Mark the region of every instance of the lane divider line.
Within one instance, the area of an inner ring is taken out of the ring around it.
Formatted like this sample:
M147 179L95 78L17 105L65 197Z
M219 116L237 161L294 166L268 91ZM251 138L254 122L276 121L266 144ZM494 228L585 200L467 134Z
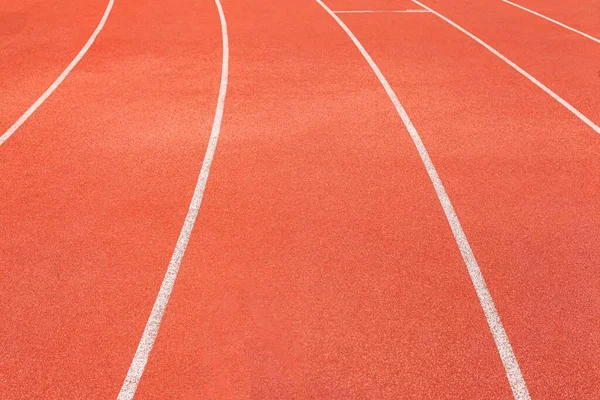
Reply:
M589 39L595 42L600 44L600 39L597 38L578 30L560 22L544 15L532 10L520 5L507 0L503 0L503 2L523 10L537 16L571 31L576 33Z
M334 19L352 40L375 74L384 88L412 139L434 188L463 259L478 297L506 373L514 398L518 400L530 400L530 396L515 355L477 261L443 184L420 136L394 91L377 65L357 38L338 16L333 12L320 0L316 0Z
M136 351L117 399L122 400L132 400L135 394L157 336L163 316L170 298L191 234L199 212L219 137L224 110L224 106L228 83L229 65L229 46L226 20L220 0L215 0L219 15L221 25L223 50L221 79L215 115L209 140L203 162L188 211L166 272Z
M84 56L92 45L103 28L113 7L114 0L109 0L104 13L98 25L86 43L76 56L54 82L50 86L13 124L10 128L0 136L0 145L7 141L32 114L36 111L67 77Z
M426 9L474 40L506 63L541 89L572 113L591 128L597 133L600 134L600 127L593 122L573 106L557 94L534 77L491 46L459 25L417 0L412 0L413 2Z
M333 13L338 14L362 13L427 13L430 11L423 9L406 9L404 10L345 10L333 11Z

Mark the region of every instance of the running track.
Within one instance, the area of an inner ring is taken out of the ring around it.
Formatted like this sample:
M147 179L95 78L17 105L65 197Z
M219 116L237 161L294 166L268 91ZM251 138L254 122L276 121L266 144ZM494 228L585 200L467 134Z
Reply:
M0 399L174 398L243 399L398 399L600 399L600 207L600 43L572 30L600 39L599 1L485 0L326 0L263 1L255 0L174 0L167 2L88 0L81 2L0 2L0 134L5 132L0 149ZM567 25L568 29L524 9ZM22 119L40 97L44 100Z

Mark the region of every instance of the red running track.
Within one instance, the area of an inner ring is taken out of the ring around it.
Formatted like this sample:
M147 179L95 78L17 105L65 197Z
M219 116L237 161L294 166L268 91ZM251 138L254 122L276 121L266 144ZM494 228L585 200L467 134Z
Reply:
M425 14L352 16L343 17L373 54L407 108L431 153L480 262L514 348L533 398L596 398L600 392L596 381L600 374L596 361L600 356L600 348L596 345L600 335L595 322L600 318L598 272L594 260L600 257L595 239L600 232L600 213L596 203L600 181L596 172L600 166L600 137L546 94L480 45L435 16ZM418 26L399 23L408 17L419 18ZM553 82L541 80L551 86Z
M207 142L215 106L220 70L221 36L214 4L187 0L171 2L148 3L143 1L116 2L107 23L94 45L61 86L1 148L0 252L3 266L0 281L2 324L0 329L1 391L17 398L115 398L140 337L139 326L145 323L183 220Z
M220 139L204 199L176 284L136 398L413 398L512 398L505 372L470 279L430 181L411 140L380 83L347 35L316 2L223 1L229 30L230 58L229 85ZM184 0L153 4L118 1L98 39L77 67L35 114L0 148L0 297L0 393L7 398L115 398L121 387L162 280L194 188L212 124L221 70L221 28L214 2ZM486 49L431 13L339 14L381 68L420 133L452 201L486 279L533 398L599 398L600 288L598 270L600 137L584 123ZM600 119L591 73L598 64L600 45L500 1L472 2L440 0L425 3L491 44L598 124ZM72 23L58 22L54 8L25 2L16 11L47 23L5 34L1 78L14 102L3 99L2 125L10 125L58 75L93 31L106 4L88 1L72 11ZM523 5L591 34L568 17L597 12L591 0L577 5L578 12L529 0ZM333 0L326 3L334 10L419 9L411 1ZM65 47L40 46L43 35L63 35Z
M543 19L500 1L488 0L473 2L466 0L438 0L425 3L479 37L538 79L598 125L600 119L600 44ZM574 28L579 20L571 20L565 15L553 12L551 17ZM593 5L591 1L586 0L581 7L584 11L600 13L600 7ZM529 1L523 5L547 15L535 2ZM593 35L595 31L587 32L583 26L580 30ZM600 19L595 22L600 26ZM537 0L541 5L545 2Z
M561 0L522 0L516 3L522 6L531 9L548 17L556 20L573 28L577 29L597 38L600 38L600 22L598 19L597 12L600 8L600 0L582 0L577 2L577 4L567 4Z
M48 2L26 0L17 2L3 1L0 5L0 68L0 111L0 132L4 132L51 84L77 54L96 27L106 7L107 0L90 0L83 2L70 2L63 0Z

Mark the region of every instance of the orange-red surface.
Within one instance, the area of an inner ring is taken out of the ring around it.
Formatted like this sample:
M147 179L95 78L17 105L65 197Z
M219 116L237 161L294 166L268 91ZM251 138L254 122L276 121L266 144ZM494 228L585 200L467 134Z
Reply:
M531 74L575 107L586 116L599 124L600 118L600 44L527 12L497 0L486 0L474 2L467 0L430 0L425 3L483 40ZM587 0L579 8L596 15L596 23L600 28L600 7L594 6ZM568 25L573 26L567 18L556 14L554 18ZM538 7L531 0L527 5L536 11ZM574 8L562 6L566 9Z
M221 137L198 219L137 398L456 398L511 398L510 388L474 290L440 206L414 146L379 82L347 36L315 1L224 0L223 5L230 32L230 77ZM153 303L186 212L210 133L221 69L221 30L213 1L117 2L107 24L86 56L42 107L0 149L0 398L114 398L119 391ZM599 398L600 289L598 269L600 137L550 97L488 51L432 14L358 14L342 16L382 69L421 134L451 198L485 276L533 398ZM426 3L494 46L599 124L597 95L599 45L502 2L430 1ZM79 50L97 24L107 3L95 0L75 4L26 2L1 8L0 62L1 108L2 132L45 90ZM595 10L590 0L571 12L554 4L530 1L519 3L580 29L570 17ZM332 9L419 8L411 2L331 0Z
M406 15L352 16L343 17L373 55L406 107L431 154L477 256L518 358L533 398L597 398L600 394L598 360L600 356L598 321L600 317L600 288L597 263L600 257L596 239L600 233L600 210L597 204L599 197L600 137L545 93L481 46L438 18L424 14L418 14L418 23L406 24ZM529 46L529 58L544 64L546 53ZM526 52L528 46L524 44L510 46L507 50ZM539 77L550 86L555 82Z
M117 394L147 318L179 232L198 173L212 123L220 73L221 38L218 17L214 4L187 0L167 2L117 1L102 33L75 70L34 115L0 149L0 238L2 269L0 280L0 316L0 392L10 398L113 398Z
M11 2L4 0L0 4L0 132L4 132L50 85L67 66L83 46L96 27L106 7L108 0L91 0L71 2L65 0L51 1L28 0Z
M428 177L409 138L385 92L344 32L315 2L292 9L284 3L253 1L248 8L225 7L230 27L231 57L230 85L220 142L202 209L163 326L139 390L140 398L164 398L172 395L183 398L396 398L404 392L418 398L445 396L510 398L509 388L477 299Z
M580 0L575 3L568 3L562 0L519 0L517 4L553 19L573 28L584 32L597 38L600 38L600 20L598 17L598 10L600 10L600 0Z

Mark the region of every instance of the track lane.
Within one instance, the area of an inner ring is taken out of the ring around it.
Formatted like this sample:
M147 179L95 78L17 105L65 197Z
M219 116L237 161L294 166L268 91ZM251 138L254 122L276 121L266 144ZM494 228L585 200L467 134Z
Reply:
M211 167L217 147L224 111L229 75L229 42L226 18L220 0L215 0L215 5L218 11L222 36L222 65L218 97L209 140L192 198L183 224L154 304L121 389L118 396L118 400L133 399L153 347L165 312L184 256L201 206Z
M327 4L333 11L340 10L395 10L412 9L416 8L410 0L396 0L392 2L385 0L332 0Z
M324 9L340 26L347 34L365 59L384 88L398 115L409 134L431 181L450 227L470 277L494 340L497 349L505 370L514 398L520 400L530 400L530 396L511 345L481 271L468 239L432 160L419 134L406 110L402 105L393 89L373 59L354 34L335 13L330 10L321 0L316 0Z
M600 0L584 0L566 3L562 0L519 0L516 4L529 8L546 16L552 18L572 27L596 37L600 37Z
M137 398L397 398L401 395L413 398L511 398L509 385L471 283L430 182L411 141L382 87L347 36L316 3L295 4L229 1L224 4L230 35L231 62L226 114L203 204L154 348L137 392Z
M565 24L531 9L510 1L508 0L503 0L504 3L511 5L531 14L539 17L549 22L553 23L562 27L570 31L578 34L588 39L600 44L600 39L599 39Z
M597 344L599 337L596 321L600 319L600 286L597 279L600 256L595 239L600 233L600 214L596 206L600 181L595 171L600 167L600 138L570 113L488 51L433 15L418 14L418 23L407 23L405 16L387 14L375 16L344 15L343 19L371 53L401 99L430 152L471 243L507 331L533 398L566 398L593 399L599 396L597 383L600 373L596 361L600 356Z
M63 0L48 2L27 0L16 2L3 2L0 6L0 79L0 111L0 135L22 115L50 85L78 53L96 27L106 8L108 0L93 0L81 2L68 2Z
M116 2L109 21L94 46L60 88L1 150L0 251L2 263L0 314L4 317L0 329L0 393L19 398L116 398L147 318L147 313L154 300L186 212L210 133L220 77L221 38L218 15L212 4L183 0L170 3Z
M480 38L499 51L566 100L597 125L600 124L600 101L598 95L600 91L600 48L598 44L570 31L500 1L486 0L479 2L471 2L467 0L450 1L446 0L433 0L425 3Z

